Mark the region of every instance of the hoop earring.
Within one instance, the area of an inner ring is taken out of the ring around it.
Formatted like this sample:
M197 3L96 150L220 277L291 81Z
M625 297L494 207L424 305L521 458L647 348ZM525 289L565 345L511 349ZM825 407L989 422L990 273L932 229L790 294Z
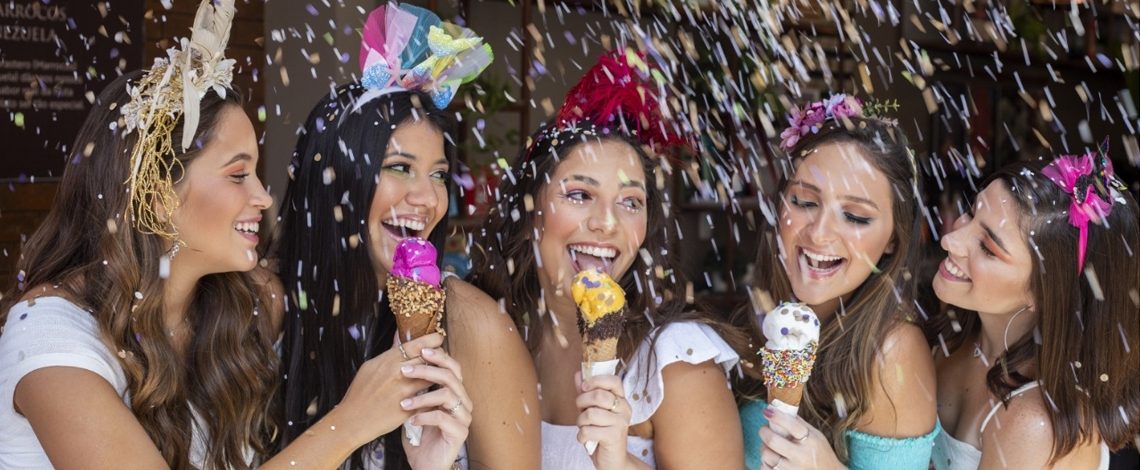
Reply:
M1025 311L1029 310L1029 305L1026 305L1012 315L1011 319L1008 321L1003 333L1003 341L1004 351L1008 351L1009 349L1008 341L1007 337L1009 329L1016 317Z

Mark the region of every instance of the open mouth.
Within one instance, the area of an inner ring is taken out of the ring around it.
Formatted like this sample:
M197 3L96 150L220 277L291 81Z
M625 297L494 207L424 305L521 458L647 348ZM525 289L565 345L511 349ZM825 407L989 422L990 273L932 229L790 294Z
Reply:
M239 222L234 224L234 229L242 236L257 242L260 226L259 222L255 221L253 222Z
M800 247L798 250L800 263L805 269L807 273L815 277L819 277L828 276L837 272L847 261L845 258L837 256L818 253Z
M954 263L947 257L941 264L939 270L939 274L951 281L966 282L970 282L970 278Z
M583 244L572 244L567 249L575 272L580 272L587 269L594 269L599 271L610 272L614 261L620 252L614 248Z
M427 225L422 221L410 219L398 218L382 220L380 225L397 239L421 237Z

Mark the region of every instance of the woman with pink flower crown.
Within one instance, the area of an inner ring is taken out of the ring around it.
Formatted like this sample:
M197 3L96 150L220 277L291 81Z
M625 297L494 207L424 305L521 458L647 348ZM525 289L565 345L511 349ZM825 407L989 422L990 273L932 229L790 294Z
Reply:
M755 287L757 309L750 305L736 314L736 324L752 330L752 346L743 352L746 376L737 387L748 469L927 469L933 441L940 431L936 422L934 365L921 329L914 322L915 268L919 255L915 241L924 219L919 170L901 127L883 115L889 106L863 103L853 97L840 94L792 111L780 145L787 154L785 173L772 200L775 219L760 236ZM797 302L774 308L768 300Z
M1098 151L1054 160L1017 163L996 171L984 184L968 214L961 216L940 242L947 255L932 283L937 297L951 307L947 314L930 321L939 343L934 352L938 377L938 415L945 432L935 440L933 465L937 469L1012 468L1108 468L1109 449L1124 447L1140 430L1140 318L1136 304L1139 266L1137 204L1115 176L1104 146Z

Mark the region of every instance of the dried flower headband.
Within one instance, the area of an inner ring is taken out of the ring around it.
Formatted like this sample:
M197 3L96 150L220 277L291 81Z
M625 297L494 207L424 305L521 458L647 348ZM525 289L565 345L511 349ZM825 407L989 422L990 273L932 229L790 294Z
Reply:
M894 124L894 120L884 117L887 112L896 111L899 106L897 100L891 101L873 102L865 104L859 99L845 94L836 94L826 99L811 103L803 108L796 107L792 109L788 116L789 126L781 134L781 149L790 152L806 135L818 133L827 121L843 122L852 118L871 118L883 120Z

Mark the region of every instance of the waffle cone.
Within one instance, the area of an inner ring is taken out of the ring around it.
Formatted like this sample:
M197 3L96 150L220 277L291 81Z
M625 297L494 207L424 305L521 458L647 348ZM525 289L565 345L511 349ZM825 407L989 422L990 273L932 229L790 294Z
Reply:
M802 400L804 391L804 384L802 383L796 386L783 388L775 387L768 387L768 402L770 403L775 400L779 400L789 405L797 407L799 406Z
M587 362L598 362L610 360L617 358L617 354L618 338L606 338L586 341L584 344L584 357Z
M444 291L428 284L392 276L387 281L388 293L392 312L395 317L401 341L406 341L435 332L444 333L442 326L443 309L445 297Z

